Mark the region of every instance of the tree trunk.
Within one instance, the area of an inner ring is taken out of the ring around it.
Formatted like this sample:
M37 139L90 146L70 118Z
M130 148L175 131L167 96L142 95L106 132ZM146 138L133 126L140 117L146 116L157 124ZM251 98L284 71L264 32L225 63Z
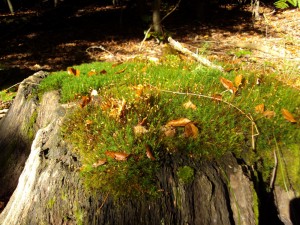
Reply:
M161 19L160 14L160 10L161 0L153 0L153 17L152 15L153 23L153 28L155 32L159 35L162 34Z

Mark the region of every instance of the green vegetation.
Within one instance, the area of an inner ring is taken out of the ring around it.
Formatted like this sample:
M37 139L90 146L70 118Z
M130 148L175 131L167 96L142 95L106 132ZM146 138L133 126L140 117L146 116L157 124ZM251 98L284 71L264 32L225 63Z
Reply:
M170 55L163 58L159 65L138 60L122 64L100 63L84 64L73 68L81 71L69 74L65 71L56 72L44 79L39 87L40 96L47 91L54 89L60 90L62 103L73 101L78 103L66 119L62 128L62 135L73 146L74 152L78 154L82 163L81 172L87 188L108 193L115 197L138 197L146 195L158 196L156 175L167 154L185 156L189 161L217 159L230 152L250 165L255 165L268 183L274 166L273 151L277 143L280 149L289 149L293 153L287 159L297 158L298 162L292 170L287 172L294 178L294 174L299 174L299 155L295 156L300 135L299 122L292 122L282 116L282 108L287 109L297 120L300 114L300 100L299 91L287 86L277 79L275 74L264 75L249 71L234 71L226 74L210 69L197 67L192 63L183 62L178 56ZM182 181L188 182L193 178L191 168L183 164L177 174ZM183 118L191 121L178 126L173 124L182 122ZM232 81L228 88L224 87L224 81ZM98 96L90 97L93 90L98 92ZM223 83L219 80L224 76Z
M16 92L8 92L4 90L2 91L0 91L0 101L5 102L13 100L16 95Z
M191 167L187 166L182 166L184 167L179 167L177 173L177 175L179 179L179 181L185 184L187 184L191 183L194 179L194 171Z

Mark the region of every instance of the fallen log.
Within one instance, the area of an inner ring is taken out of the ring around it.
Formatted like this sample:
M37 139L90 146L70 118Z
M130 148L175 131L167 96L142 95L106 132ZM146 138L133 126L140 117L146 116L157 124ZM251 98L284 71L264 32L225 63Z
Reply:
M171 47L172 47L176 50L192 57L199 62L204 65L211 68L216 69L223 72L225 70L222 67L214 64L207 59L189 50L181 45L182 44L176 41L170 37L169 36L168 41L169 43Z

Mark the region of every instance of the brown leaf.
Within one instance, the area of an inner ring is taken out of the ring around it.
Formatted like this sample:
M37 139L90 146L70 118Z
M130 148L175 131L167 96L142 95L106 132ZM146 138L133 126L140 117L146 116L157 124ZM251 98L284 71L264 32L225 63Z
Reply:
M187 137L197 138L199 134L199 131L197 127L192 123L189 123L185 125L184 136Z
M149 159L154 160L155 160L155 156L154 158L153 153L151 146L147 144L146 145L146 154Z
M296 123L297 122L294 117L288 110L283 108L282 111L282 113L285 119L292 123Z
M67 68L67 71L69 75L73 75L77 77L81 76L80 75L80 71L77 69L75 69L71 67Z
M96 168L107 163L107 159L101 159L99 160L92 165L95 169Z
M179 119L170 121L165 125L167 126L182 127L191 122L192 121L186 118L181 118Z
M104 69L100 71L100 74L107 74L107 71Z
M85 123L86 126L88 126L92 124L94 122L91 120L86 120Z
M123 64L123 62L118 62L114 64L113 63L112 68L113 68L119 65Z
M236 88L237 87L239 87L242 83L243 78L242 75L237 75L234 80Z
M92 99L88 96L82 96L81 102L79 104L81 108L84 108L91 100Z
M127 67L126 67L114 73L116 74L120 74L124 72L125 72L125 71Z
M89 77L97 74L97 73L94 68L93 70L89 71L88 74Z
M189 99L189 101L183 104L183 107L186 109L191 109L196 110L197 109L196 105L194 105Z
M121 152L106 151L105 153L107 156L112 158L118 161L126 161L130 155L130 154L125 153Z
M165 135L167 137L174 137L176 135L176 131L175 127L171 126L163 126L161 129L162 133L163 131Z
M263 115L268 118L269 118L269 119L274 117L276 114L274 111L267 110L263 112Z
M119 119L123 117L125 113L126 105L126 100L124 99L121 100L123 101L120 100L114 103L114 108L112 108L109 114L111 116L117 119Z
M130 155L130 154L119 152L115 152L115 160L120 161L127 161L127 160Z
M260 104L256 106L255 107L255 111L258 113L264 113L265 109L265 108L264 104Z
M237 89L238 88L234 87L233 83L229 80L222 77L221 76L220 81L226 89L230 91L230 92L234 94L236 93Z

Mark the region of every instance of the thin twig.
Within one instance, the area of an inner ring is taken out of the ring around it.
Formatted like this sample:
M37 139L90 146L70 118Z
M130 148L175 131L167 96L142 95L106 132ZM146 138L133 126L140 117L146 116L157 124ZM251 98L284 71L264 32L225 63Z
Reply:
M89 49L100 49L112 55L113 56L115 56L113 53L107 50L102 46L101 45L99 46L92 46L87 48L86 51L88 53L89 53Z
M16 86L20 85L21 82L17 83L5 89L5 91L7 91Z
M274 187L274 186L276 175L278 163L278 159L276 154L276 150L273 151L274 157L274 167L272 172L272 176L270 182L269 188L272 190Z
M109 195L109 194L108 192L104 200L98 210L100 211L104 205Z

